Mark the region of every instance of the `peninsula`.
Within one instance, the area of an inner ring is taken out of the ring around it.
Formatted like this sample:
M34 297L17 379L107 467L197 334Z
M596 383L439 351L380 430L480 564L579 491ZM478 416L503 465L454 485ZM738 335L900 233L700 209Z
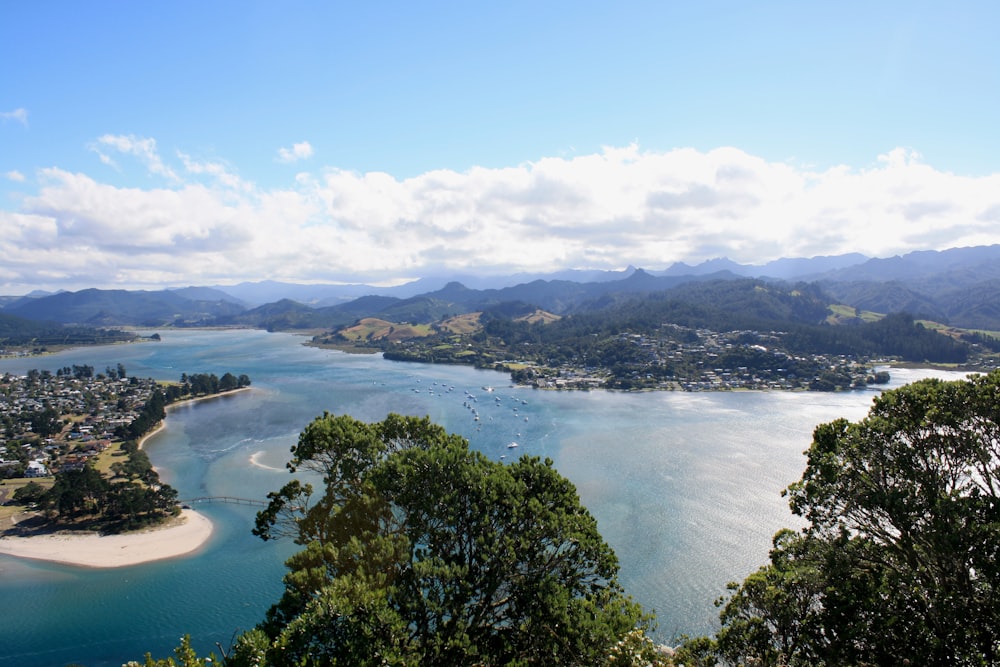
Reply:
M181 556L195 552L208 542L213 532L212 523L206 516L185 508L179 515L168 520L166 524L142 531L109 535L97 533L59 532L42 533L25 536L3 535L0 539L0 554L35 560L41 560L89 568L113 568L133 565Z
M0 554L91 567L120 567L193 553L207 542L212 533L212 523L203 515L178 505L176 490L160 481L141 445L163 425L167 407L187 401L211 398L249 387L249 377L226 374L221 380L210 374L182 375L180 383L163 384L128 376L122 365L97 374L88 365L61 369L57 373L32 371L24 376L4 375L0 381L0 452L4 453L0 468L5 478L0 486Z

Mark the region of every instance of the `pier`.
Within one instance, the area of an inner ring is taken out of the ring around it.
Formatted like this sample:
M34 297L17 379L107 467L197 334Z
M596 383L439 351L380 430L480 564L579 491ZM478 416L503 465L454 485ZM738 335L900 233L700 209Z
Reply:
M263 507L269 504L264 501L260 500L229 496L204 496L178 501L181 505L191 505L196 503L211 502L220 502L232 504L259 506Z

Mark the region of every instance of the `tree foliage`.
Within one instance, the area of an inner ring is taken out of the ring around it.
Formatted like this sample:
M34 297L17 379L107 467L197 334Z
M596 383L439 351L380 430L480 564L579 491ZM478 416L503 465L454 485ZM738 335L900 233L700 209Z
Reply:
M832 665L844 664L989 665L1000 658L1000 371L959 381L924 380L880 395L866 418L854 424L841 419L816 428L803 478L788 489L792 510L809 522L802 534L779 533L769 564L745 580L724 604L719 644L723 656L735 663Z
M637 604L625 595L617 581L617 559L598 533L594 519L581 505L573 485L554 470L550 461L526 457L509 466L492 461L429 420L390 414L384 421L369 425L347 416L322 415L306 427L292 451L291 470L308 470L321 475L323 492L317 499L311 486L294 480L270 496L270 506L258 515L255 533L265 539L290 534L305 549L289 559L283 596L256 630L243 636L234 648L233 664L306 665L465 665L600 665L608 662L612 647L649 622Z
M53 486L38 496L37 501L51 519L57 515L64 526L76 521L87 521L89 526L99 527L106 532L121 532L157 523L177 511L177 491L169 485L160 483L158 474L150 467L143 466L140 460L136 466L126 466L121 472L130 476L129 480L111 481L103 475L90 463L79 468L62 470L56 474Z

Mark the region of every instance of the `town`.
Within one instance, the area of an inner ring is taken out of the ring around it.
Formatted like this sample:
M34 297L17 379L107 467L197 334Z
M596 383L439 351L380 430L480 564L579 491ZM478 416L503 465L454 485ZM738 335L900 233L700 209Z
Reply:
M93 459L105 454L102 460L121 455L122 444L145 435L160 419L148 407L153 404L165 405L185 398L219 393L249 386L250 378L227 373L218 379L214 374L183 374L178 383L163 384L152 379L130 376L122 363L98 373L90 365L74 365L53 371L33 369L21 377L6 373L0 379L0 478L44 478L58 472L82 469Z
M513 383L545 389L593 389L703 391L750 390L791 390L838 391L889 382L889 371L877 368L878 360L846 354L793 353L783 344L788 334L780 331L739 330L722 332L667 323L650 332L621 332L603 339L596 337L559 348L531 342L509 344L497 337L467 335L414 338L383 347L386 358L398 360L469 364L510 372Z
M581 367L575 362L554 368L525 366L512 368L512 376L516 381L542 388L591 388L650 389L684 391L767 390L802 390L833 391L889 382L889 371L875 370L872 363L849 355L792 354L777 348L783 332L734 331L722 333L705 329L689 329L673 324L663 324L664 335L620 334L618 340L622 360L599 367Z

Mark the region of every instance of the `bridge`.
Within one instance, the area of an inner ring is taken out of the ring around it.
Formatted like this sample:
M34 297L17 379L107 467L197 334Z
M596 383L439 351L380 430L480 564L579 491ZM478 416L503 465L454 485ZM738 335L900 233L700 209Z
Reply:
M265 507L269 503L256 499L252 499L229 496L204 496L178 501L181 505L191 505L195 503L212 502L220 502L234 504L257 506Z

